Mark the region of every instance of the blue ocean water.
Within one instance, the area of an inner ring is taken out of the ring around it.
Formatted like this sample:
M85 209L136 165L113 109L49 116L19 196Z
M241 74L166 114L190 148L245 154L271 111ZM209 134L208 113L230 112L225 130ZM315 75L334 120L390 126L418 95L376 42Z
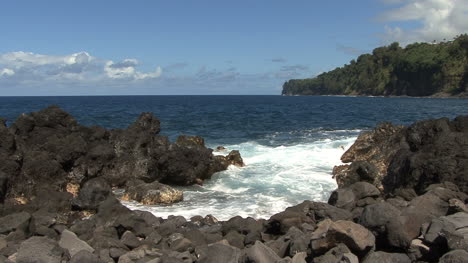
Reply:
M58 105L73 115L82 125L99 125L108 128L125 128L135 120L141 112L153 112L161 121L161 134L169 136L172 141L180 134L203 136L208 147L225 146L228 150L239 149L247 166L242 168L232 167L226 171L217 174L202 186L184 187L184 201L171 206L144 206L129 202L125 203L128 207L149 210L158 216L181 215L186 217L211 214L220 219L227 219L236 215L266 218L304 200L326 200L337 184L331 177L331 171L334 165L340 164L340 157L346 148L352 144L360 132L371 128L381 121L388 121L399 124L409 124L417 120L444 117L452 118L461 114L468 115L468 99L407 98L299 96L295 97L275 96L98 96L84 97L0 97L0 117L5 118L9 124L22 113L37 111L52 104Z

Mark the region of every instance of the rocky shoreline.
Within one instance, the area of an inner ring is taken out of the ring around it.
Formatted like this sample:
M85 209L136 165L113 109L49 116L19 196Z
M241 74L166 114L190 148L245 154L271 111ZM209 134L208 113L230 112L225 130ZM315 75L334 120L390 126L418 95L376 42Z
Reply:
M178 215L163 219L148 212L131 210L122 205L112 192L115 187L127 189L124 198L148 204L177 202L183 200L183 194L169 185L199 184L230 165L243 165L239 152L233 150L228 156L214 156L211 149L205 148L203 138L192 136L181 136L173 143L159 133L159 120L149 113L144 113L126 130L109 130L99 127L80 126L72 116L54 105L39 112L21 115L9 128L0 120L0 262L137 262L141 263L242 262L290 262L294 263L317 262L467 262L468 252L468 116L460 116L453 120L445 119L421 121L407 127L383 123L371 131L361 134L355 143L342 157L342 161L349 164L335 167L333 173L339 185L327 203L306 201L272 216L269 220L237 217L221 222L212 216L185 218Z

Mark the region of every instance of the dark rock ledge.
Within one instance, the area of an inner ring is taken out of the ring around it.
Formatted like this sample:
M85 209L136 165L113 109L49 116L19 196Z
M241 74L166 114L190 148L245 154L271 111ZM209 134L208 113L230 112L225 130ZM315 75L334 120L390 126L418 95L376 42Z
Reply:
M102 128L81 126L69 115L56 107L51 107L39 112L20 116L16 122L8 128L0 121L0 262L106 262L171 263L210 262L216 263L263 262L338 262L467 262L468 254L467 172L468 156L468 117L459 117L452 121L445 119L418 122L408 127L398 127L388 124L381 125L374 131L363 134L343 157L350 165L334 169L340 188L333 192L328 203L305 201L265 220L236 217L220 223L213 216L186 218L175 216L163 219L148 212L129 210L112 195L112 187L127 188L128 197L149 203L178 199L166 193L172 189L164 184L186 185L201 182L231 163L240 164L240 156L234 151L229 158L213 156L200 137L180 137L174 144L159 134L159 121L150 114L143 114L129 129L108 131Z

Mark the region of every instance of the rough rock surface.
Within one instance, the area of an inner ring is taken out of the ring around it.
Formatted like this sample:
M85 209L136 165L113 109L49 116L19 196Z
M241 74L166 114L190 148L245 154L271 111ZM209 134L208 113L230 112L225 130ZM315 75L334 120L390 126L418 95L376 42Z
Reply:
M389 123L383 123L373 130L360 135L354 144L342 157L342 161L346 163L353 162L349 165L335 167L334 174L340 187L348 186L358 181L365 181L373 184L389 193L402 188L410 188L422 194L428 185L445 182L451 182L458 186L462 192L468 193L468 153L467 149L468 133L467 128L468 116L460 116L451 121L446 118L434 120L419 121L407 127L393 125Z
M138 202L146 205L165 204L169 204L182 201L183 199L183 192L161 183L156 182L148 183L139 180L135 180L127 184L126 190L124 196L121 198L124 200L134 200Z
M333 193L327 203L309 201L290 207L266 220L262 219L235 217L223 222L211 216L196 216L188 220L180 216L169 216L166 220L147 212L127 209L113 194L111 187L127 185L127 194L141 202L159 200L164 186L159 182L170 182L183 185L202 182L214 172L224 169L230 164L241 165L238 153L234 152L229 156L213 156L200 136L180 136L174 144L159 134L159 121L150 114L144 113L128 129L110 131L97 127L83 127L67 114L54 106L40 112L22 115L10 128L0 121L0 182L0 262L131 262L172 263L217 262L240 263L265 262L304 263L349 262L466 262L468 250L468 214L465 207L468 197L464 187L465 174L456 169L465 169L468 118L460 117L453 121L439 120L418 123L409 127L393 127L386 125L358 140L343 159L353 158L349 178L339 177L340 188ZM396 167L407 176L411 181L389 172ZM456 160L457 164L443 163L445 154ZM434 152L430 146L443 152ZM387 175L380 172L387 168ZM402 156L396 157L403 148Z

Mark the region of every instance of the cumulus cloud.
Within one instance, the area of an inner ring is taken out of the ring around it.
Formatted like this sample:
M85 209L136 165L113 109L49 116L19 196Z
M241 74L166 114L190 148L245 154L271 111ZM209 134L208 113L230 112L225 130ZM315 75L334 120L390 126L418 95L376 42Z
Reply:
M378 18L383 22L400 23L400 25L386 25L383 40L386 42L398 41L404 44L420 41L426 42L430 42L434 40L439 41L446 39L451 39L457 35L468 32L468 1L464 0L384 0L385 3L393 5L390 10L381 14ZM412 22L411 26L407 25Z
M162 70L159 66L152 72L141 72L137 70L139 63L137 59L127 59L117 62L110 60L102 59L92 56L86 52L82 52L59 56L57 55L46 55L20 51L0 54L0 80L9 77L8 84L25 85L52 85L55 83L67 83L71 84L75 83L84 84L105 84L107 81L120 80L122 85L125 83L121 81L135 81L158 78L162 74Z

